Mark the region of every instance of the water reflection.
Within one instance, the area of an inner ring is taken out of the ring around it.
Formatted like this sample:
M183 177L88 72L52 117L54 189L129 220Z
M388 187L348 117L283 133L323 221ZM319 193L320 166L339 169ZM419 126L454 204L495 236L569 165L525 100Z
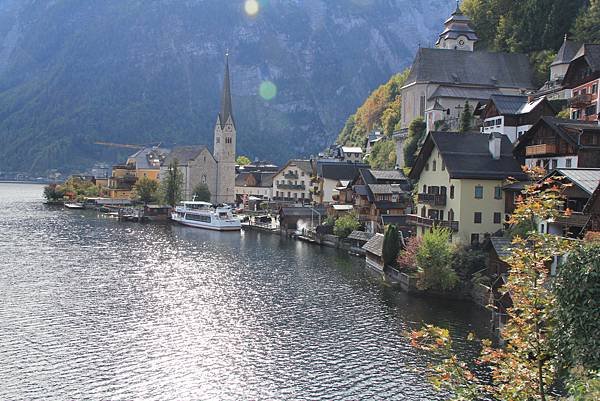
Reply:
M339 252L262 233L220 233L164 224L123 224L86 212L72 212L40 206L41 187L0 184L0 360L0 399L86 398L91 399L369 399L434 400L443 398L432 392L423 375L428 359L410 348L402 332L424 321L449 326L457 333L457 349L466 356L475 352L463 339L472 328L484 334L485 315L470 305L415 298L383 286L368 275L361 260Z

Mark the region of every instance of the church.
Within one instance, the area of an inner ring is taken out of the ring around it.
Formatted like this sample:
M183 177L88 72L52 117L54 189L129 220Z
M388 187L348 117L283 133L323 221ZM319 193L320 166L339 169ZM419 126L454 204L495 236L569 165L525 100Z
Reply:
M226 55L225 70L220 111L218 115L214 130L213 154L206 145L178 146L173 148L161 166L160 176L165 178L170 163L176 159L183 178L183 199L188 200L192 199L194 188L200 184L206 184L211 194L211 203L216 204L224 203L231 204L235 203L235 191L236 129L232 107L228 55Z

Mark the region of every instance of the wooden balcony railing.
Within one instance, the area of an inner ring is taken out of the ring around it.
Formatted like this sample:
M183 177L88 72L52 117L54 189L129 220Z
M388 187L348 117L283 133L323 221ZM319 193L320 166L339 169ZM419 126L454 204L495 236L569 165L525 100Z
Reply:
M533 156L540 155L553 154L557 153L557 146L554 144L541 144L539 145L535 145L527 146L526 149L526 156Z
M418 196L418 202L437 206L445 206L446 204L446 194L435 194L419 193Z
M284 178L289 179L297 179L299 178L298 174L292 171L289 171L284 174Z
M574 108L581 108L586 107L592 103L592 94L577 94L579 95L574 96L569 99L569 105Z
M448 228L455 232L459 231L459 222L457 221L438 220L411 214L408 215L406 215L406 224L427 227L443 227Z
M276 186L278 187L276 188L281 189L300 190L305 190L305 185L303 184L280 184Z

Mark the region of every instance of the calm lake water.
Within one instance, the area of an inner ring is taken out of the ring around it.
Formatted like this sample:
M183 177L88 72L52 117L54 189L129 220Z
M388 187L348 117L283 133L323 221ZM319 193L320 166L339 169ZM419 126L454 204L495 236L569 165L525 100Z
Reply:
M42 185L0 184L0 399L110 399L329 400L356 399L435 400L444 398L434 392L425 377L428 357L410 348L403 332L427 322L452 328L459 353L467 358L475 354L471 344L463 340L470 330L485 334L488 314L469 304L414 298L384 286L366 273L363 261L331 249L321 248L267 234L247 233L219 233L165 224L122 223L85 211L70 211L41 204Z

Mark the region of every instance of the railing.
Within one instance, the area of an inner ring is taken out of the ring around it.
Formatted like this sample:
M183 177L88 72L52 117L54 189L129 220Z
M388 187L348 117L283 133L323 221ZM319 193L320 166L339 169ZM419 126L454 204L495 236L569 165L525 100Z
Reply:
M591 215L578 212L571 212L571 215L565 215L555 218L554 223L557 224L566 226L571 227L586 227L591 217Z
M441 227L448 228L455 232L459 231L459 222L457 221L438 220L411 214L408 215L406 215L406 224L410 224L419 226L430 227Z
M290 171L289 171L284 174L284 178L289 179L298 179L299 177L297 173Z
M419 193L418 196L418 202L437 206L445 206L446 204L446 194L435 194Z
M304 184L280 184L276 186L280 189L301 190L305 190L305 188L306 188Z
M539 155L552 154L557 153L557 146L554 144L542 144L538 145L534 145L528 146L526 148L526 156Z
M569 99L569 105L574 108L580 108L585 107L591 104L592 102L592 94L581 94L574 96Z

